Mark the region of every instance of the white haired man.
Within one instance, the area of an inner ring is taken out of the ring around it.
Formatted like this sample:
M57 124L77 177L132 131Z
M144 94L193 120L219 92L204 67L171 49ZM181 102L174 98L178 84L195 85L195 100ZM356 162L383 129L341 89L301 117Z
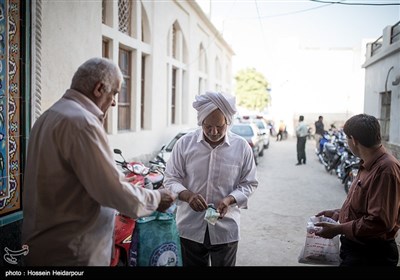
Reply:
M106 266L110 265L113 242L115 209L134 218L149 215L155 210L164 211L174 202L174 196L167 190L154 191L143 188L133 188L128 182L123 180L123 174L117 169L103 124L104 118L109 107L115 105L115 98L121 87L123 77L119 67L112 61L102 58L92 58L81 65L74 74L71 85L64 95L35 122L30 134L27 159L25 170L23 196L24 217L22 235L23 242L29 246L29 252L25 260L28 266Z
M177 205L177 223L181 238L183 266L208 266L210 261L211 266L234 266L236 262L236 255L239 238L240 218L240 208L247 208L248 199L258 186L258 182L256 178L256 168L252 150L244 138L230 132L228 128L236 111L234 97L227 94L208 92L203 95L196 96L193 106L198 112L197 117L200 128L181 137L174 147L171 157L167 163L165 177L165 186L178 196ZM206 211L210 204L214 205L219 217L216 223L209 223L204 219Z

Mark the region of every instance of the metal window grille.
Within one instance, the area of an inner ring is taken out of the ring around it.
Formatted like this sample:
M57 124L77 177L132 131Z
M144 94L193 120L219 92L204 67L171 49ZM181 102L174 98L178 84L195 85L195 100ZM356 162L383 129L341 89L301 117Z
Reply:
M130 32L130 21L131 17L130 6L130 1L128 0L119 0L118 3L118 13L119 27L119 31L124 33L129 34Z

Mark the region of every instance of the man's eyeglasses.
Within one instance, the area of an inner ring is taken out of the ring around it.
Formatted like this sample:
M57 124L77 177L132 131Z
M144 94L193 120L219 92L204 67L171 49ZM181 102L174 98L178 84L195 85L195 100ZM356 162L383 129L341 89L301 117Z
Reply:
M224 129L225 129L227 124L225 122L225 124L218 126L213 126L206 124L201 125L204 127L202 128L208 131L215 128L216 129L219 131L223 130Z

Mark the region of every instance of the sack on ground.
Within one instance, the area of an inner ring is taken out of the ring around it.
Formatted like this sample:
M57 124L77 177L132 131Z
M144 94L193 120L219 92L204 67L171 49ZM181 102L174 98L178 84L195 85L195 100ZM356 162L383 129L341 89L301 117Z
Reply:
M180 239L176 223L174 213L164 213L156 211L150 216L137 219L135 229L132 235L132 240L130 249L129 264L131 266L182 266Z
M339 236L337 235L332 239L328 239L320 237L315 235L316 228L313 224L319 222L338 223L331 218L320 216L322 217L317 217L313 216L315 217L310 217L310 220L307 225L307 231L305 244L301 251L298 259L299 263L311 264L332 265L340 265L340 256Z

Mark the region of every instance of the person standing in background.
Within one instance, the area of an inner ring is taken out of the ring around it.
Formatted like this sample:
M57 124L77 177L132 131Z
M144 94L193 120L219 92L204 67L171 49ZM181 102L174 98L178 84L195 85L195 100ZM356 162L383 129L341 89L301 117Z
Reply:
M281 120L279 126L279 128L277 136L276 141L281 141L284 136L284 134L286 130L286 126L283 120Z
M235 266L236 256L240 234L240 209L247 209L249 198L259 185L256 176L256 168L252 149L245 139L231 132L229 126L236 111L235 97L222 93L209 92L197 96L192 106L198 111L197 118L200 128L181 137L174 146L171 157L167 163L164 183L166 188L178 196L176 217L181 239L183 266L208 266L210 262L212 266ZM213 210L220 214L215 224L207 222L204 218L206 213Z
M318 153L321 152L320 149L320 141L323 136L324 132L325 132L324 127L323 120L323 116L319 116L317 121L315 123L315 134L316 146L316 150Z
M297 146L297 161L298 161L296 165L306 164L306 156L305 147L308 133L308 129L306 124L304 121L304 116L300 115L299 119L299 123L297 127L296 126Z

